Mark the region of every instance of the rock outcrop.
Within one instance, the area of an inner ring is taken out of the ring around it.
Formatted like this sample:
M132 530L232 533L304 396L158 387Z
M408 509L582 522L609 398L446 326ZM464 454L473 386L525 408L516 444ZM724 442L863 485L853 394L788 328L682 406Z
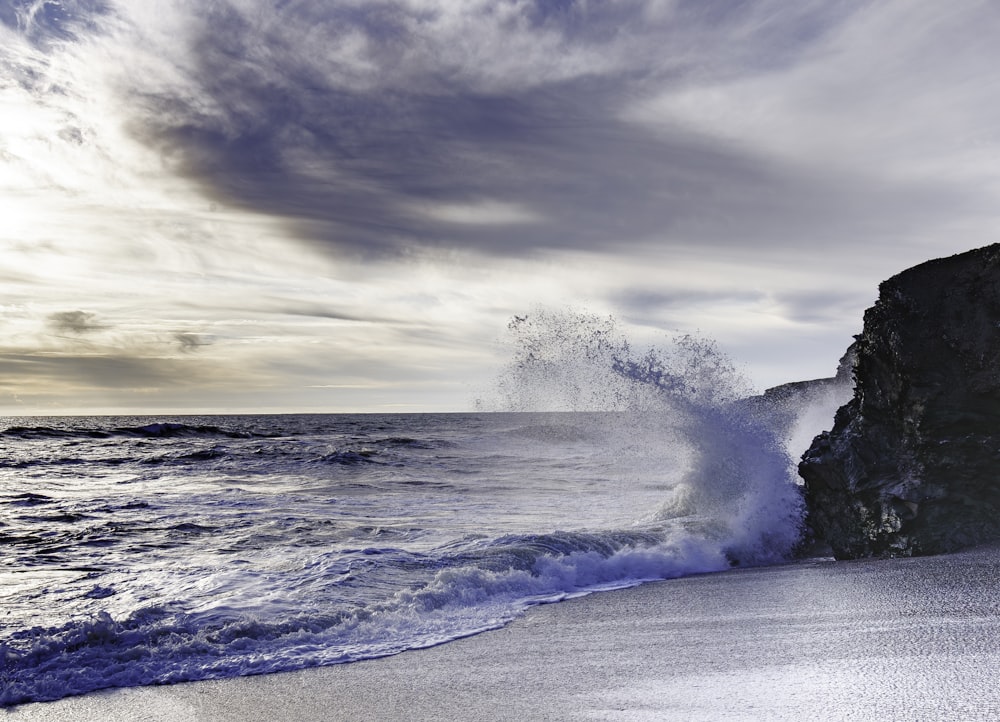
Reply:
M878 302L865 312L863 332L857 337L854 397L836 413L833 429L816 437L800 464L812 532L818 540L829 544L835 557L900 556L940 553L1000 538L1000 244L915 266L880 284Z

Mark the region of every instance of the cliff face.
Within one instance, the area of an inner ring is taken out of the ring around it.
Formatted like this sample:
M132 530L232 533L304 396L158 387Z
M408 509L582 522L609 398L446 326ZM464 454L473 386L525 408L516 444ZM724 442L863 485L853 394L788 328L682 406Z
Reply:
M857 337L854 397L837 411L833 429L816 437L799 466L805 485L810 527L818 539L829 544L837 558L934 554L1000 538L1000 248L999 244L913 267L880 284L878 302L864 314L864 331Z

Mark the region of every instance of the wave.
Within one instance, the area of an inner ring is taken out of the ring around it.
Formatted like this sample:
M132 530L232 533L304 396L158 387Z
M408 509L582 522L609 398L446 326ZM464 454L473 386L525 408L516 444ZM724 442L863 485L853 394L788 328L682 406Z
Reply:
M332 464L346 466L354 466L368 464L380 464L384 463L372 458L378 454L375 450L369 449L353 450L348 449L344 450L339 450L320 456L316 461L320 463Z
M74 466L88 464L92 464L94 460L73 456L68 457L13 459L0 460L0 469L29 469L35 467L47 467ZM135 460L127 457L103 457L100 462L103 466L116 466L130 463Z
M137 438L164 438L195 437L243 439L256 438L269 438L273 434L232 430L210 425L192 425L174 422L155 422L143 425L118 427L108 429L91 427L78 427L62 428L50 426L12 426L0 432L0 436L27 440L38 439L98 439L128 437Z
M767 405L747 402L753 395L752 386L713 341L683 335L664 347L636 348L618 329L614 319L573 312L539 309L532 315L515 317L510 325L512 357L490 395L478 402L480 409L527 412L556 411L590 412L592 434L559 425L542 425L543 438L561 443L583 441L608 445L621 463L646 464L642 472L661 481L664 498L645 518L648 522L682 520L693 535L712 540L721 554L741 563L771 563L789 558L799 544L804 526L804 506L784 428ZM670 474L671 468L684 468L680 474Z
M0 706L56 699L106 688L169 683L293 670L389 655L410 649L427 647L505 625L529 606L557 601L595 591L726 568L730 563L713 549L698 545L682 534L672 539L661 534L610 532L512 536L485 542L463 552L436 556L412 555L393 548L373 550L365 555L383 565L412 566L433 570L428 582L411 588L401 588L380 602L336 608L322 603L323 595L334 590L343 579L342 561L320 559L308 570L310 593L320 602L271 614L238 613L239 605L217 606L194 612L162 607L143 608L119 620L103 610L89 619L49 628L36 627L14 633L0 649L3 664ZM117 591L108 585L96 585L84 595L96 601L114 596ZM190 533L208 533L199 527Z

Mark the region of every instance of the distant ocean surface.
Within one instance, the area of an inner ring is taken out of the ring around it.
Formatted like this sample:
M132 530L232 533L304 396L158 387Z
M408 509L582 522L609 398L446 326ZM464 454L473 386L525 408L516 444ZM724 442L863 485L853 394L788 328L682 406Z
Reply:
M533 605L658 579L784 561L799 539L803 514L787 430L758 406L734 399L713 350L696 344L669 358L631 360L593 333L581 351L578 340L567 355L590 364L552 372L555 365L529 350L504 376L502 408L524 408L535 388L563 393L562 405L612 408L608 411L470 413L466 414L0 418L0 705L50 700L100 689L275 672L372 658L441 643L504 625Z

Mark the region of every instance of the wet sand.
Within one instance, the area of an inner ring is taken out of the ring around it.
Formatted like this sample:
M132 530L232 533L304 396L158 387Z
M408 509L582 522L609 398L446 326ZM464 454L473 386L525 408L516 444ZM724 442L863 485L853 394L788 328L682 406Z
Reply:
M23 705L0 712L0 717L16 722L79 720L181 722L204 720L692 720L983 720L1000 718L1000 549L990 548L933 558L851 562L822 560L679 579L537 607L508 627L429 649L412 651L388 658L291 673L156 687L113 690L47 703Z

